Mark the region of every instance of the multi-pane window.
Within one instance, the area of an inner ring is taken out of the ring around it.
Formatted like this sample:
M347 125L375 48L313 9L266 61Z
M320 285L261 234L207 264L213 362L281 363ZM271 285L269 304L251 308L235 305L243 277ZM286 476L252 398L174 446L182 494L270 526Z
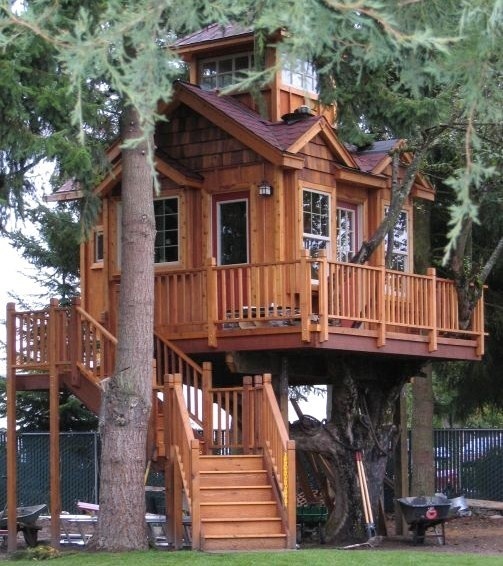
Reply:
M253 53L241 53L202 61L199 68L200 76L200 87L206 90L210 90L221 89L230 86L239 82L253 66Z
M154 258L155 263L169 263L179 261L179 202L177 197L172 197L154 200L154 209L156 228L156 233L154 254Z
M330 197L328 194L309 190L303 190L303 236L304 248L310 250L313 255L319 250L328 248L330 240Z
M406 211L402 210L399 215L393 230L393 237L392 260L391 269L404 272L409 270L409 242L408 233L409 229L408 224L408 215ZM387 249L388 242L388 238L386 235L385 242L385 249ZM386 208L386 213L389 211Z
M357 212L356 207L344 206L338 206L337 211L337 261L346 262L350 262L357 250Z
M317 74L315 68L310 62L298 60L292 63L284 59L282 71L282 80L283 84L292 86L301 90L314 93L317 91Z
M247 199L242 199L238 200L217 202L218 242L218 262L220 265L241 264L248 263L248 203Z

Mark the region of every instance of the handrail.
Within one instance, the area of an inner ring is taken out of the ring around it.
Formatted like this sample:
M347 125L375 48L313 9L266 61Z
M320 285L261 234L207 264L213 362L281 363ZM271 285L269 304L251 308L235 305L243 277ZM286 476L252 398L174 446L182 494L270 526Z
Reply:
M189 512L192 518L192 544L194 549L199 549L200 545L199 477L199 457L200 443L195 437L189 422L189 416L185 403L182 386L182 378L180 374L171 374L166 376L164 386L164 397L166 406L164 411L165 425L165 443L169 452L168 469L166 476L167 514L169 518L168 525L168 533L175 548L182 548L183 518L184 513L182 490L185 494Z
M295 544L296 530L295 457L295 442L289 439L288 432L277 403L271 382L271 374L266 374L262 376L255 376L255 384L257 399L255 409L257 413L256 431L257 439L257 445L262 448L268 469L275 480L281 499L283 510L283 518L286 528L288 540L288 548L293 548Z
M202 427L203 423L203 412L204 412L201 393L203 389L204 375L208 369L208 365L204 368L195 362L173 343L161 336L158 332L154 331L154 339L156 363L156 386L161 388L165 375L177 373L181 375L189 416L192 421Z

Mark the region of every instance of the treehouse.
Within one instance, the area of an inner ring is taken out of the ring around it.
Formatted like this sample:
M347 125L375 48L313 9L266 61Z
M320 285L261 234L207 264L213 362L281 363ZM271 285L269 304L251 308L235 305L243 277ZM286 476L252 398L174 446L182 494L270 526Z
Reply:
M286 429L287 385L326 383L326 359L344 354L417 359L478 360L484 349L483 303L479 302L468 330L459 326L455 283L437 276L433 268L414 273L414 202L434 200L433 186L418 173L393 231L392 268L385 268L383 244L364 265L350 262L359 248L376 230L391 203L392 153L403 145L399 140L380 141L363 152L345 145L337 138L335 107L322 107L316 93L316 73L308 63L282 61L273 41L267 49L266 64L279 70L258 97L239 90L223 95L218 91L231 86L253 65L254 36L248 30L214 25L177 41L174 47L189 66L189 80L177 82L172 101L161 109L166 119L157 125L155 163L161 190L152 193L157 231L155 246L155 300L153 386L154 403L148 456L160 466L177 454L166 480L168 520L172 545L182 544L182 511L191 513L193 549L290 548L295 546L295 451ZM49 309L37 312L18 312L9 304L7 315L10 436L9 509L15 509L14 411L16 390L48 389L57 408L57 391L64 386L96 412L100 402L100 380L113 374L121 274L121 147L119 141L109 149L110 172L94 190L103 205L90 239L81 246L81 298L65 309L53 301ZM51 511L58 513L57 433L54 429L51 460ZM78 187L70 181L50 198L62 201L82 197ZM398 174L402 179L412 156L404 152Z

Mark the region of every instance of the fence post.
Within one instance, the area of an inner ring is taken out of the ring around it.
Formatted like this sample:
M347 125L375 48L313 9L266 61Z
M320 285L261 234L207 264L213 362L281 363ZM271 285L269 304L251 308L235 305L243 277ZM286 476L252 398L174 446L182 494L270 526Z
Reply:
M318 313L320 320L320 342L327 341L328 339L328 292L327 288L328 284L328 263L326 255L326 250L320 250L319 255L319 279L318 302Z
M242 441L244 454L248 454L252 451L251 448L252 436L251 432L253 429L252 420L253 410L252 403L253 398L252 393L253 381L251 376L245 376L243 379L243 404L242 427Z
M79 387L81 378L80 373L77 368L77 362L79 358L81 339L80 317L77 312L77 309L80 305L80 298L76 297L72 299L70 311L70 318L68 327L69 329L69 351L71 378L71 382L73 386Z
M301 250L300 265L301 280L300 291L300 299L301 329L301 333L302 341L309 342L310 338L310 320L312 300L311 293L311 262L308 261L309 255L309 251L305 249Z

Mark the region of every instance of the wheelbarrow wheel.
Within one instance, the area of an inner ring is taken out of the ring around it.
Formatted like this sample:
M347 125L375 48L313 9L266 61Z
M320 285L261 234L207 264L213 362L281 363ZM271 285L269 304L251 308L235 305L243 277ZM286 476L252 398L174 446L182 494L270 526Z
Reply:
M26 543L28 547L33 547L37 546L38 538L38 529L36 528L24 527L22 530L24 538Z

